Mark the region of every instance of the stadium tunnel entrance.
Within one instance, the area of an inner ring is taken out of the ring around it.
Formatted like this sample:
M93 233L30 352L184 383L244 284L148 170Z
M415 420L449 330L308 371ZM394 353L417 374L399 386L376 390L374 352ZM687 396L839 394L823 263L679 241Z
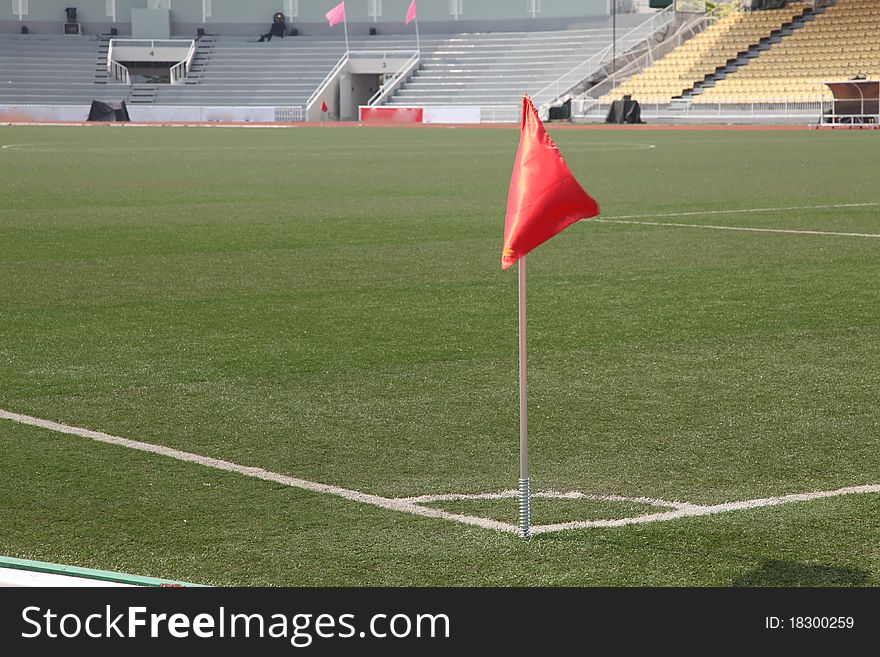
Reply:
M186 74L185 65L194 50L194 40L155 40L133 39L112 39L108 52L108 69L116 80L127 75L130 83L171 84L177 82ZM174 75L174 69L181 69L178 75Z

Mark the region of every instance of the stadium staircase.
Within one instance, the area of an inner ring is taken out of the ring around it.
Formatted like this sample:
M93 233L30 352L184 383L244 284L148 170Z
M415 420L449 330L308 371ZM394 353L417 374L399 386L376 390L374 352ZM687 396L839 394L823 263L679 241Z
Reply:
M157 85L150 83L135 83L131 85L131 90L126 102L130 104L136 105L153 104L156 97Z
M185 80L185 84L199 84L213 53L216 37L211 35L206 35L199 37L196 41L196 51L187 73Z
M110 40L111 38L109 34L103 34L99 36L98 49L95 65L95 71L94 80L95 84L106 84L110 83L110 78L108 72L108 63Z

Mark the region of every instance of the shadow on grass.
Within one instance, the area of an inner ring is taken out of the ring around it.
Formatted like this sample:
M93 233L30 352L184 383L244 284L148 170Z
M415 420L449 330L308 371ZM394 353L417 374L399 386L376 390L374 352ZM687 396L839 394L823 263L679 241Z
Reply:
M868 585L870 577L868 572L838 566L810 565L785 561L767 561L759 568L732 582L732 586L739 587L832 587L863 586Z

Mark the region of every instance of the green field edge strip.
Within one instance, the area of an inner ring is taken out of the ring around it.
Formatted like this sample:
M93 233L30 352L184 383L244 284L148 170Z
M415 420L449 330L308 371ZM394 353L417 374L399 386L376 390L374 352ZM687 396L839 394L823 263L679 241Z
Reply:
M188 587L200 587L204 585L180 581L149 577L109 571L16 558L0 555L0 568L4 568L80 578L149 587L173 586Z

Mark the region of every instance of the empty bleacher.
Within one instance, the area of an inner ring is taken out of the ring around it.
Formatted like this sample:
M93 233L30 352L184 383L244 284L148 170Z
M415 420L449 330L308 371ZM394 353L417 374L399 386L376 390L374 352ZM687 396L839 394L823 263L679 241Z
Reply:
M611 44L612 30L600 29L529 33L490 33L450 35L422 40L422 55L419 69L411 79L398 90L386 104L393 106L423 105L434 106L504 106L516 109L524 92L535 94L574 66Z
M217 106L303 107L343 54L346 46L341 36L296 36L259 43L257 37L212 35L202 44L183 84L137 83L133 85L114 82L106 74L107 37L0 34L0 105L81 105L97 99L162 106L210 107ZM477 106L491 109L491 120L515 120L523 93L535 94L575 67L609 46L613 35L610 27L543 32L515 32L433 35L422 35L420 67L409 81L396 90L388 105ZM412 34L353 37L350 43L352 53L388 54L398 59L414 53L416 44Z
M802 29L785 38L747 65L696 98L694 102L699 104L733 102L808 102L832 98L824 82L848 80L860 75L872 80L880 77L880 3L875 0L838 0L837 4L830 7Z
M190 76L185 85L157 85L153 103L158 105L261 106L302 106L344 53L345 47L343 40L312 37L278 38L260 44L255 37L215 36L208 59L197 76Z
M93 99L124 100L129 92L128 85L106 84L96 83L96 66L98 58L99 42L97 37L51 35L33 35L1 34L0 39L0 104L89 104Z
M678 97L731 60L737 57L804 13L808 6L803 2L789 2L785 7L778 9L754 11L729 11L704 30L661 59L630 78L603 97L599 102L608 102L627 94L643 103L667 103L673 98Z
M534 33L497 33L424 36L421 43L422 66L410 84L404 85L391 100L392 105L505 105L515 111L523 92L535 93L573 66L609 44L612 32L606 29ZM318 37L277 38L260 44L255 37L214 36L207 60L180 85L152 84L146 102L157 105L216 106L302 106L345 51L343 39ZM145 85L135 85L135 98L129 98L130 87L120 84L96 84L95 70L100 41L96 38L31 35L0 35L0 70L5 83L0 104L86 103L95 98L143 100L137 96ZM413 53L416 45L411 35L351 39L352 52Z

